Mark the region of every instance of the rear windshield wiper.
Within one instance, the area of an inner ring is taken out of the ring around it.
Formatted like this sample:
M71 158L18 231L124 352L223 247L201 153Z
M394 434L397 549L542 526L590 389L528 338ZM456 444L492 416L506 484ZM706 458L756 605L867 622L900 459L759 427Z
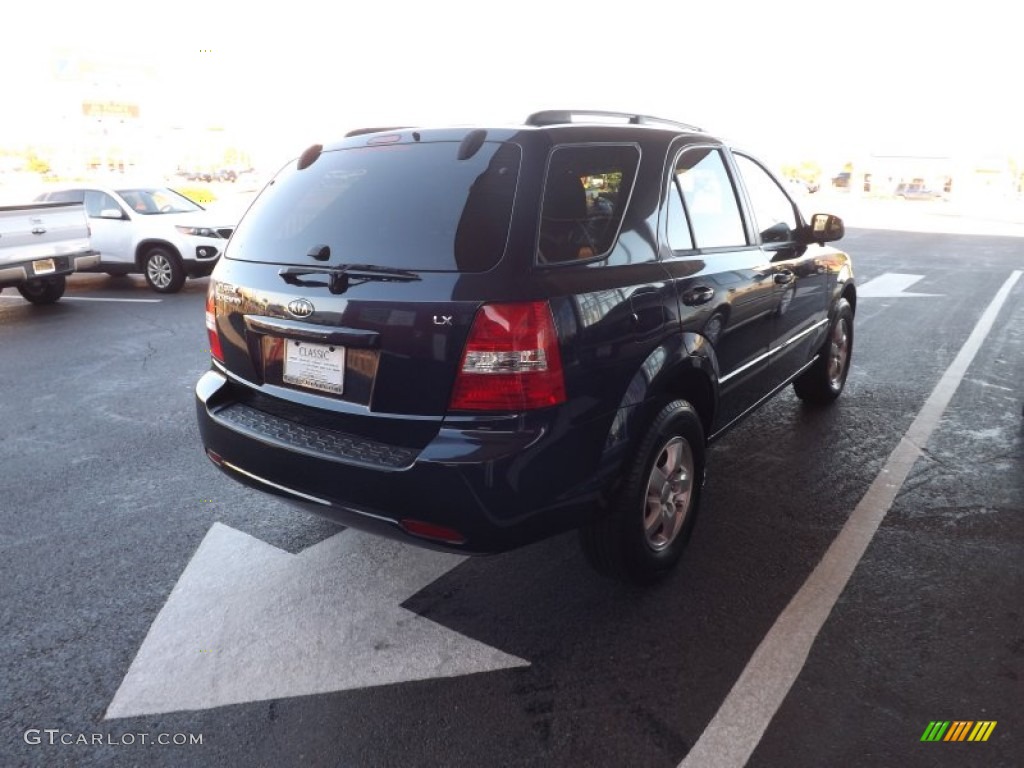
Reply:
M409 271L392 268L358 264L349 264L332 267L291 267L280 269L279 276L287 283L301 287L327 286L332 294L343 294L350 286L371 281L384 282L403 282L416 281L422 279L416 274ZM302 278L312 275L319 275L327 277L327 281L319 280L307 280Z

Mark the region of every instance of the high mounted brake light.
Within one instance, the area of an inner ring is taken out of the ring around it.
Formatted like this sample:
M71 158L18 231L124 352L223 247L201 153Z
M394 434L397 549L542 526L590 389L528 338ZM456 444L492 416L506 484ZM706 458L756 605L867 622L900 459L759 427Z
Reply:
M566 400L564 380L557 337L549 305L542 301L526 303L504 303L486 304L475 315L454 385L450 406L450 410L521 411L556 405Z

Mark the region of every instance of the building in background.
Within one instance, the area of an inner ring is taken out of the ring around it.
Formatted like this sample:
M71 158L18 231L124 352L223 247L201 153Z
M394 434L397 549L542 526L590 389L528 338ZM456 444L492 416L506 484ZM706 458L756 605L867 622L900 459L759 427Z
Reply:
M833 187L838 176L844 179L842 186L852 194L876 197L890 197L896 195L902 186L913 184L952 199L979 201L1003 199L1020 193L1022 180L1018 164L1011 154L962 152L945 154L927 154L908 152L895 153L880 151L863 154L844 164L833 177Z
M216 100L201 100L186 78L176 78L172 61L154 60L143 55L110 54L57 50L51 53L49 70L35 75L34 87L47 98L33 100L27 114L4 137L9 162L12 152L24 158L38 158L39 167L48 166L53 175L69 178L111 173L157 178L180 171L216 172L227 166L249 167L249 155L217 107Z

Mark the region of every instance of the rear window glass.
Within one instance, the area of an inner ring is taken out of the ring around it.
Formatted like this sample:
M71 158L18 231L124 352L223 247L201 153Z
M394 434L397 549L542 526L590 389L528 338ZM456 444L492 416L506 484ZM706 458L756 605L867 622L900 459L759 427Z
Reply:
M39 195L36 199L38 201L70 203L82 203L84 199L84 192L81 190L62 190Z
M606 255L612 248L621 223L639 164L640 152L636 145L589 145L557 147L551 154L545 185L538 249L539 263L558 263Z
M294 162L284 169L257 199L234 232L227 254L232 259L289 264L364 264L410 270L478 272L492 268L501 258L505 249L520 164L520 148L513 144L486 141L472 156L459 160L459 141L361 147L325 152L305 170L297 170ZM329 262L315 262L307 255L312 248L329 245L331 254Z

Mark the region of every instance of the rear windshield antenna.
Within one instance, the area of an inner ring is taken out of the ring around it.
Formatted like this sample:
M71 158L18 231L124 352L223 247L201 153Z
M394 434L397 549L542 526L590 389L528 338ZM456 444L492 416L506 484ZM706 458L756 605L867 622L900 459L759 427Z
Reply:
M457 156L458 161L466 160L474 156L479 150L485 141L487 134L486 130L477 129L469 132L460 144Z
M297 163L297 170L303 170L313 164L319 157L323 148L323 144L316 144L307 148L300 156Z

